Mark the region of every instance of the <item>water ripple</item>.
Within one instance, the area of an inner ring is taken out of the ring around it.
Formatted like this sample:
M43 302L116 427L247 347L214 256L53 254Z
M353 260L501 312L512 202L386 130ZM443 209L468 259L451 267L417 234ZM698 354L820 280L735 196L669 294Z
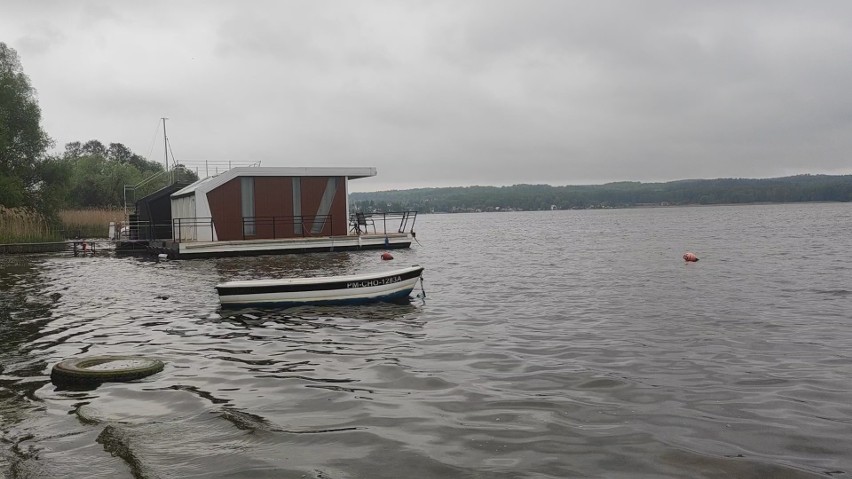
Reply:
M341 273L390 267L371 252L161 262L111 257L77 258L50 256L0 258L0 477L47 477L423 477L553 478L574 477L841 477L852 473L852 384L852 356L846 352L852 336L852 268L834 260L852 248L852 214L847 205L788 205L426 216L418 222L420 247L395 253L396 265L424 264L426 297L405 305L219 310L213 286L221 280ZM48 376L52 363L82 354L138 354L166 361L163 372L138 381L74 390L53 387ZM686 265L678 258L687 249L699 251L702 262Z

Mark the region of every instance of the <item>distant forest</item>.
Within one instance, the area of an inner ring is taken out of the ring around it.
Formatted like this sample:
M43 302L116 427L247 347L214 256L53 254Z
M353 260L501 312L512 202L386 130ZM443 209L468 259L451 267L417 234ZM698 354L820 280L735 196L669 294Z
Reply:
M363 193L351 193L350 198L354 211L372 212L381 211L415 210L427 213L518 211L565 209L618 208L658 206L803 202L821 201L830 202L852 202L852 175L835 176L827 175L799 175L789 177L765 179L733 179L683 180L661 183L621 182L582 186L518 185L499 187L485 186L430 188Z

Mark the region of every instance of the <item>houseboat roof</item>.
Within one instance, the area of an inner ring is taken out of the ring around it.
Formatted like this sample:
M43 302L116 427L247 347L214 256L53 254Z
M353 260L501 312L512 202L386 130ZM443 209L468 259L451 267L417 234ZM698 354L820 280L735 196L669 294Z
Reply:
M173 193L170 197L175 198L192 195L198 192L206 193L235 178L247 176L256 177L266 176L273 177L346 177L350 179L355 179L376 176L376 167L236 167L218 175L199 180Z

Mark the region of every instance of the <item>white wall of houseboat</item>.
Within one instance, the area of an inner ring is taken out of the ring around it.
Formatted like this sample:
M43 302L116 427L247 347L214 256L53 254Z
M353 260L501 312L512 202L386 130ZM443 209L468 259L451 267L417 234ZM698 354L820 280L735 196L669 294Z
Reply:
M204 200L202 207L207 207L207 214L200 214L196 193L176 198L172 198L171 202L171 206L175 238L176 241L217 241L217 236L210 219L209 206ZM206 200L206 195L201 196Z

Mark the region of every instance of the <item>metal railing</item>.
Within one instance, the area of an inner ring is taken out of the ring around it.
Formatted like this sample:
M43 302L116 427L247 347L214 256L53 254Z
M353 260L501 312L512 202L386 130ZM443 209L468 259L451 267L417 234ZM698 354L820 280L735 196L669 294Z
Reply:
M212 217L203 217L201 218L176 218L172 220L172 239L177 242L186 241L214 241L214 222Z
M111 239L119 241L142 241L170 239L170 229L171 225L168 223L156 223L148 221L128 221L116 224L116 231Z
M335 235L334 226L331 215L317 215L313 216L279 216L245 217L240 220L241 239L278 239L300 237L321 236L326 224L330 226L329 236ZM175 218L172 222L172 237L176 242L187 241L214 241L214 220L208 216L200 218Z
M328 236L334 236L334 224L332 220L332 215L313 215L311 216L276 216L246 217L242 218L242 235L243 239L261 238L268 239L317 236L321 235L327 224L331 227Z
M193 171L201 178L205 178L218 175L236 167L261 167L261 161L229 160L185 160L181 162L181 166Z
M125 216L125 220L129 220L129 215L136 213L136 201L160 189L175 183L183 181L188 183L195 179L192 176L193 172L189 169L182 165L178 165L171 169L158 172L134 185L124 185L123 190Z
M416 219L417 211L402 211L396 212L354 213L350 216L348 231L335 230L332 215L291 216L273 216L245 217L240 219L240 236L242 240L253 239L280 239L306 237L329 236L352 234L358 235L367 234L412 233ZM202 217L198 218L176 218L172 220L172 237L174 241L214 241L215 224L212 217Z
M416 219L417 211L409 210L408 211L364 213L360 212L352 213L349 220L350 232L357 234L365 234L371 232L375 234L388 234L389 232L402 233L412 233Z

